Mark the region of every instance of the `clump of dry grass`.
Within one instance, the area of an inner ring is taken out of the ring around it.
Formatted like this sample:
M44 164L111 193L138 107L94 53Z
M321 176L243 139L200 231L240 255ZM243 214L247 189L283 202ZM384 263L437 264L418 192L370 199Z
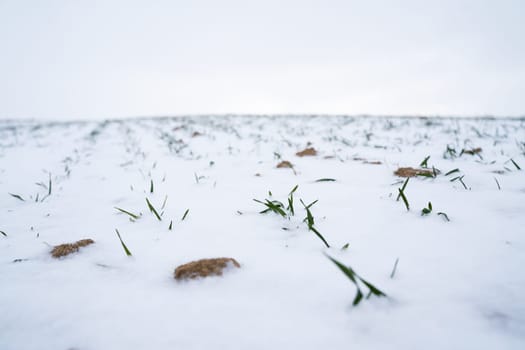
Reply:
M94 243L95 242L91 239L84 239L77 241L75 244L79 247L83 247Z
M228 265L232 265L236 267L236 268L240 268L240 265L235 259L222 257L223 258L200 259L202 260L193 261L179 266L175 269L174 274L174 279L179 280L194 279L199 277L218 276L222 276L224 270Z
M482 148L478 147L476 148L475 148L468 150L463 150L462 153L471 155L475 155L480 153L482 152Z
M409 177L420 176L434 176L434 174L432 170L422 169L417 169L410 167L402 167L397 169L394 173L396 175L400 177L405 177L405 178Z
M307 156L315 156L317 155L317 151L312 146L301 151L296 153L296 155L300 157Z
M278 164L277 164L276 168L293 168L293 166L291 162L284 160L282 161Z
M83 239L73 243L67 243L55 246L53 248L51 252L52 257L57 258L63 257L76 252L78 251L80 247L84 247L91 244L96 243L91 239Z

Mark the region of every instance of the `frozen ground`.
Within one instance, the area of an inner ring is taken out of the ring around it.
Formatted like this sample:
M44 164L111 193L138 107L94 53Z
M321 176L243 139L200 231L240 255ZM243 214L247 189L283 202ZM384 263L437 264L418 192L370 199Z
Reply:
M0 122L0 262L0 350L47 349L511 349L525 349L525 120L463 119L311 117L204 117L75 123ZM243 266L220 277L180 282L173 280L174 267L197 258L232 256ZM324 254L343 262L386 294L388 298L371 297L352 307L356 287ZM400 166L418 167L428 155L427 166L442 171L435 177L411 177L404 191L411 209L396 199L403 180L392 173ZM285 219L274 213L258 214L265 207L251 199L284 201L295 184L295 215ZM51 246L91 237L96 243L60 260L50 257ZM307 215L299 199L307 203L319 200L311 209L317 229L332 247L328 249L302 220ZM294 154L310 145L318 151L318 156L299 157ZM163 216L160 222L146 206L147 197ZM118 229L133 257L127 257L114 229ZM114 208L121 208L141 216L136 222ZM282 159L292 162L294 169L275 167ZM427 216L420 213L430 200L434 210ZM482 151L476 154L459 153L480 147ZM315 182L326 177L337 181ZM396 258L398 265L391 279Z

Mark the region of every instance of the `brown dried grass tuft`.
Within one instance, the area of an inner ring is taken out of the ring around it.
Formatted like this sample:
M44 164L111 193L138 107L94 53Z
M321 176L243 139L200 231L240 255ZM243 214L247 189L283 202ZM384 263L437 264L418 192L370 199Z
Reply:
M409 167L402 167L397 169L394 173L396 175L400 177L412 177L420 175L426 175L433 176L433 174L432 170L422 169L417 169Z
M202 260L193 261L179 266L175 269L174 274L174 279L179 280L194 279L200 277L204 278L210 276L222 276L224 270L228 265L232 265L237 268L240 268L240 265L235 259L222 257L223 258L200 259Z
M296 155L300 157L307 156L315 156L317 155L317 151L312 147L308 147L310 148L307 148L302 151L296 153Z
M59 258L74 253L78 251L80 247L82 247L95 243L92 239L83 239L73 243L69 243L58 245L52 248L51 255L55 258Z
M478 147L476 148L474 148L470 150L463 150L463 153L467 154L472 155L478 154L482 152L482 148Z
M83 247L94 243L95 242L91 239L84 239L77 241L75 244L79 247Z
M291 162L284 160L282 161L278 164L277 164L276 168L293 168L293 166Z

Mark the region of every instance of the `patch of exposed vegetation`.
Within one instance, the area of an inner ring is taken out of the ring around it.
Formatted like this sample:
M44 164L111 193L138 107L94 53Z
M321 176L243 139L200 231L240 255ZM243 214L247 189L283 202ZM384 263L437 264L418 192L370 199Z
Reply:
M229 266L240 268L240 264L233 258L227 258L223 257L219 258L202 259L184 264L177 267L174 272L174 278L177 280L183 280L200 278L204 278L210 276L222 276L225 269Z
M73 243L67 243L59 245L53 247L51 254L54 258L60 258L79 251L79 248L95 243L92 239L83 239Z

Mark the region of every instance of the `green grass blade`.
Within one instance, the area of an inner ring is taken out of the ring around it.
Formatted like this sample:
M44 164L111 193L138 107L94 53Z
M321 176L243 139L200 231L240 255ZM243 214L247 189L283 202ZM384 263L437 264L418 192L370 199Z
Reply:
M159 221L163 221L162 220L160 216L156 210L150 202L148 198L146 198L146 200L148 207L152 213L156 216Z
M420 167L426 168L428 167L427 163L430 158L430 156L428 156L420 163Z
M20 195L16 194L9 193L9 195L11 195L13 197L22 201L25 201L25 199L23 199Z
M397 270L397 266L399 261L399 258L397 258L394 264L394 266L390 276L391 279L393 279L396 271Z
M335 264L348 278L355 286L357 289L356 294L353 301L353 306L355 306L359 304L363 297L363 295L361 291L357 282L355 273L354 272L351 268L346 266L335 259L326 254L324 255Z
M329 178L322 178L314 181L317 182L335 182L336 180L337 179Z
M289 210L291 216L293 216L295 215L293 201L293 195L290 195L289 199L288 197L288 205L287 209Z
M306 208L304 209L308 209L310 208L319 201L317 200L316 200L307 205L301 200L303 199L300 199L300 201L303 205Z
M499 191L500 189L501 191L501 187L499 183L499 182L495 176L494 179L497 185Z
M286 214L282 209L284 206L281 202L277 201L269 201L267 198L265 203L259 200L255 199L252 199L256 202L262 204L268 208L260 212L262 214L272 211L277 214L283 217L287 216L286 215Z
M52 191L52 185L51 174L50 172L49 177L48 193L48 196L51 195Z
M353 306L357 306L363 298L363 295L360 289L358 287L357 292L352 304Z
M313 226L315 224L313 216L310 211L309 207L306 206L302 200L301 201L301 202L305 208L305 209L307 213L306 221L309 228Z
M346 266L340 262L330 256L326 254L325 254L327 258L331 260L350 280L358 287L356 278L355 273L351 268Z
M309 227L309 229L315 233L323 242L327 248L330 248L330 246L323 236L322 236L320 232L318 231L312 226L313 227Z
M282 203L281 203L277 201L271 201L267 200L266 204L271 210L285 218L286 214L282 209L283 206Z
M439 215L443 217L448 223L450 220L447 214L443 212L438 212L437 215Z
M406 207L407 211L409 211L410 210L408 201L404 193L401 189L398 189L399 193L399 197L400 195Z
M6 237L8 236L4 231L0 231L0 235L1 234Z
M431 178L434 178L435 177L434 173L429 173L424 172L416 174L416 176Z
M387 295L372 284L369 282L365 280L356 274L362 283L365 284L371 293L372 294L378 297L386 297Z
M113 207L117 210L123 213L128 215L134 219L135 219L135 220L140 218L140 216L132 213L123 209L118 207Z
M164 199L163 203L161 207L161 211L162 210L165 208L168 197L167 194Z
M404 181L403 185L401 189L401 192L405 192L404 191L408 183L409 179L410 178L406 178L405 183ZM396 201L400 201L398 200L402 197L401 196L399 193L398 196L396 200Z
M423 208L422 210L422 214L420 215L427 215L431 213L432 211L432 205L430 201L427 208Z
M447 176L460 171L459 168L454 168L456 169L451 170L444 175Z
M463 180L464 176L461 176L459 179L460 183L463 185L464 189L468 190L468 188L466 184L465 184Z
M184 221L189 212L189 208L188 210L187 208L183 215L181 221Z
M115 229L115 230L120 241L125 252L127 256L132 256L131 252L129 250L123 241L118 230L119 229Z

